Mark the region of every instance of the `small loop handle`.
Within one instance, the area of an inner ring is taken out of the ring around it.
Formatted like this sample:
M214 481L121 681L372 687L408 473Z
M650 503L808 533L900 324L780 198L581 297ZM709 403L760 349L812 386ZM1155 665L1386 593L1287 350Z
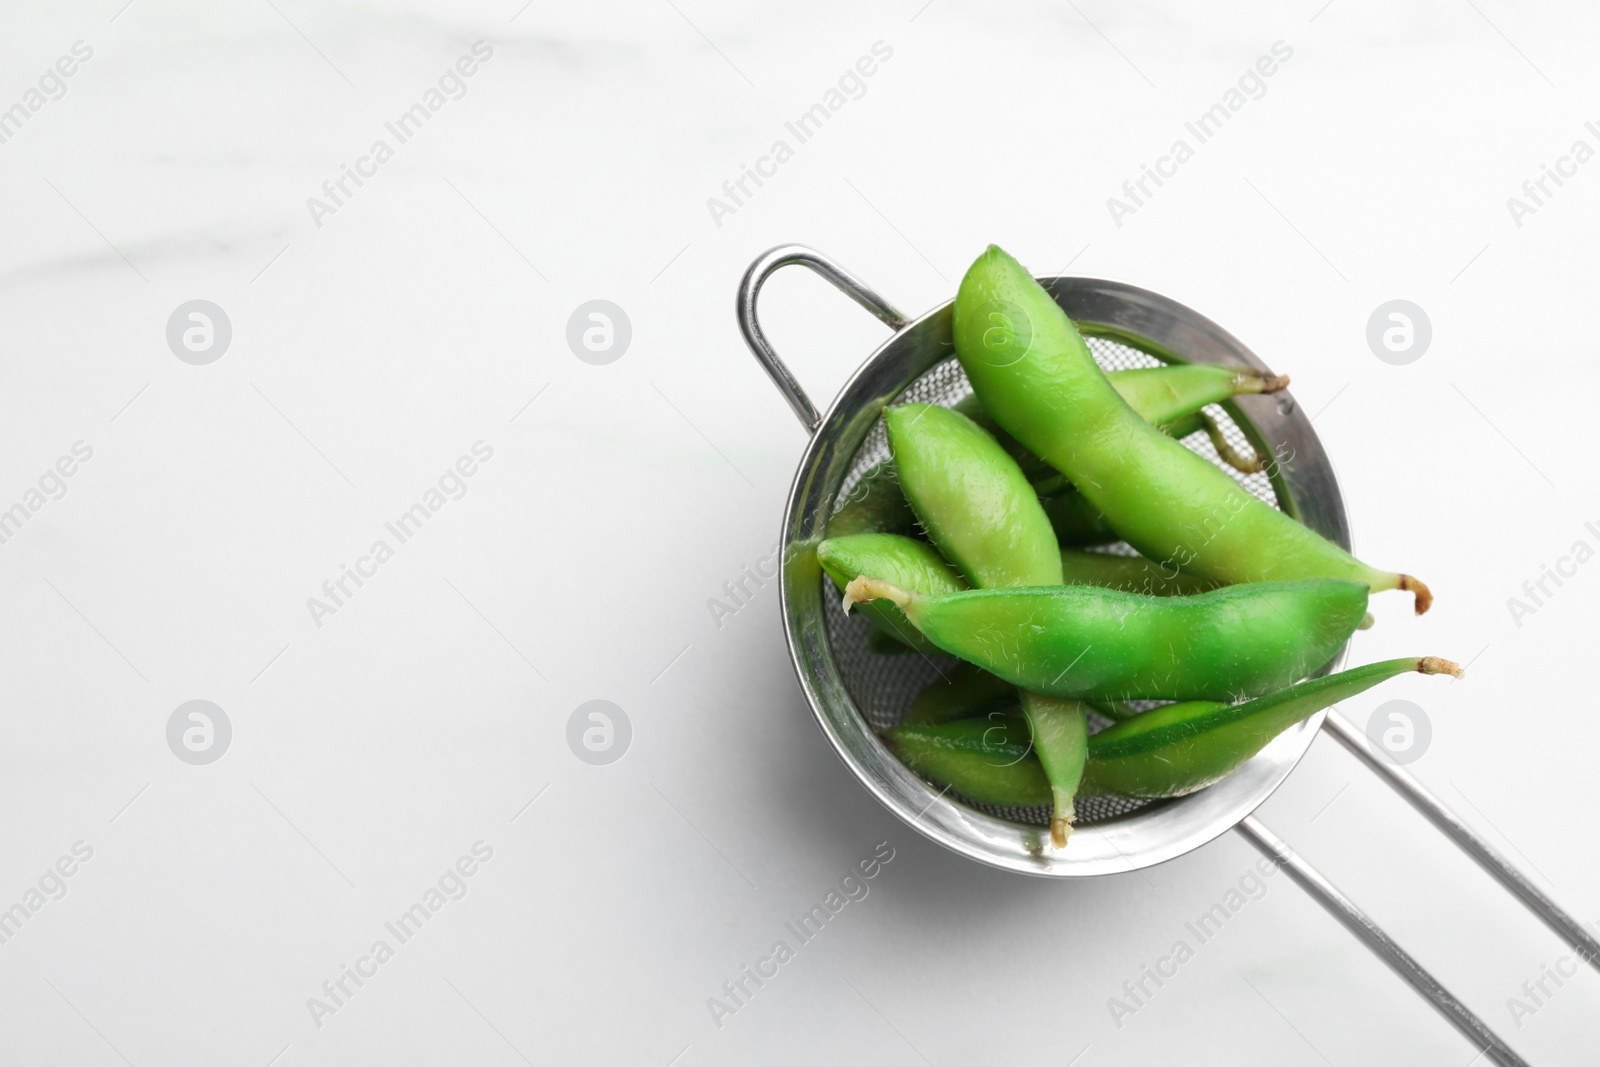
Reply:
M797 243L773 247L756 259L745 272L737 291L736 312L741 332L748 346L808 432L814 434L822 422L820 413L770 344L760 326L757 311L757 300L764 284L775 271L788 265L802 265L816 273L894 330L904 329L911 320L870 287L839 265L815 250Z

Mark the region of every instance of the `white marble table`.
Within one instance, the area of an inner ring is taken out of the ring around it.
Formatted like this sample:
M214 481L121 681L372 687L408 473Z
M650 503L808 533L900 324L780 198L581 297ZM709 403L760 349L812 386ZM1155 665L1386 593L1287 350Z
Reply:
M1286 879L1246 882L1256 854L1233 836L1158 869L1067 886L1000 874L947 855L880 809L826 748L792 679L771 582L724 591L770 554L803 434L734 329L733 286L754 254L788 240L827 250L912 312L947 299L967 261L993 239L1037 269L1123 278L1199 308L1287 373L1337 465L1361 553L1426 575L1439 601L1424 620L1385 597L1354 658L1430 653L1472 662L1465 682L1410 678L1344 707L1360 723L1391 696L1424 706L1433 740L1412 770L1582 920L1600 920L1592 671L1600 584L1592 399L1599 382L1591 326L1600 188L1593 63L1597 15L1581 5L1310 3L984 5L962 0L853 4L402 2L31 0L0 13L0 513L0 678L0 907L22 906L0 945L0 1061L10 1064L839 1063L1446 1063L1472 1060L1459 1036ZM1588 968L1530 1000L1567 949L1326 738L1261 813L1536 1064L1592 1060L1600 984ZM768 288L769 331L815 398L830 397L882 330L815 279L784 274ZM1429 350L1403 367L1376 359L1364 336L1374 308L1412 300L1432 322ZM622 760L591 766L568 748L568 719L594 699L621 707L632 730ZM578 358L566 337L573 312L594 299L622 308L632 332L620 359ZM803 944L786 929L866 859L877 872L823 930ZM782 939L795 951L729 1014L707 1007ZM1233 889L1246 900L1204 944L1186 930ZM1182 939L1194 950L1166 984L1129 992ZM177 708L208 700L213 734Z

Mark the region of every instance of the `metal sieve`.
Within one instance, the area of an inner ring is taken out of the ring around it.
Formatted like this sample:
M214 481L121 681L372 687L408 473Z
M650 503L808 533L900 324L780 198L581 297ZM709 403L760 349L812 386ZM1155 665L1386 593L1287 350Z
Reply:
M954 661L912 652L892 656L869 650L865 620L843 615L837 592L814 555L831 517L865 472L888 456L881 413L889 404L918 400L951 405L972 390L953 354L950 301L913 320L838 265L803 245L774 247L751 263L740 284L735 311L745 340L811 436L795 476L783 518L781 606L788 644L798 679L822 731L845 764L879 801L915 830L961 855L1002 869L1040 876L1075 877L1132 871L1181 856L1235 827L1442 1012L1492 1062L1516 1066L1525 1062L1332 885L1251 814L1288 776L1325 723L1335 737L1517 896L1569 944L1600 960L1600 944L1437 801L1414 777L1373 750L1361 732L1332 709L1287 730L1230 777L1190 796L1155 802L1083 797L1069 848L1050 847L1047 811L972 804L929 783L899 762L881 743L876 732L896 723L920 689L953 667ZM1074 277L1042 277L1038 280L1083 332L1098 362L1107 370L1175 362L1208 362L1272 373L1245 345L1203 316L1167 298L1120 282ZM820 413L769 344L758 322L757 297L770 274L787 265L805 265L895 331L851 377L825 413ZM1271 458L1267 474L1242 475L1222 462L1204 433L1184 440L1251 491L1348 550L1349 530L1335 475L1309 421L1287 393L1239 397L1209 410L1235 449Z

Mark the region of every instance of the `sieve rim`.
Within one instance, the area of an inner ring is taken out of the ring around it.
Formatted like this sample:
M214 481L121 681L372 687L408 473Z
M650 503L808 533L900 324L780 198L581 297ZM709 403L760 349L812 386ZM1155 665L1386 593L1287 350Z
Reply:
M1277 790L1309 748L1326 713L1319 713L1285 732L1232 775L1208 789L1076 830L1067 850L1051 850L1040 828L1001 820L946 797L889 754L843 686L820 609L821 573L814 556L841 474L888 402L954 352L947 335L931 350L907 354L906 348L949 318L952 299L898 326L852 374L820 416L796 471L785 508L782 532L784 577L780 585L780 605L791 664L817 722L839 758L876 799L914 830L960 855L1003 870L1048 877L1085 877L1143 869L1189 853L1236 826ZM1042 276L1037 279L1088 335L1108 337L1167 361L1221 363L1271 374L1265 363L1222 327L1174 300L1120 281L1072 276ZM1287 393L1236 398L1226 406L1251 439L1286 441L1294 448L1295 464L1285 464L1272 486L1286 510L1348 550L1348 525L1333 471L1308 421ZM827 712L842 703L851 713L843 724ZM1345 656L1343 648L1326 669L1336 669ZM741 292L741 310L755 301Z

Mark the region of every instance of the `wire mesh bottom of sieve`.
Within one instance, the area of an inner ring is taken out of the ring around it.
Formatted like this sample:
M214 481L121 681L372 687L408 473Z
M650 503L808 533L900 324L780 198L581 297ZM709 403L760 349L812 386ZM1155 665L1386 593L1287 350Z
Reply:
M844 616L838 591L824 575L823 601L829 642L844 685L858 711L875 731L896 725L918 693L952 669L955 659L926 656L910 650L897 654L881 654L868 647L869 624L860 614ZM922 402L952 405L973 391L958 363L953 357L928 370L897 397L895 403ZM836 510L862 476L889 457L883 421L879 419L858 449L833 505ZM1260 500L1279 506L1272 483L1265 473L1243 474L1221 460L1207 434L1197 431L1182 442L1224 471ZM1162 365L1162 361L1117 339L1089 336L1088 345L1103 370L1110 371ZM1100 823L1168 801L1145 801L1116 797L1083 797L1077 803L1079 827ZM971 807L999 819L1039 826L1049 825L1049 807L1018 808L963 801ZM1235 450L1247 456L1255 452L1254 444L1231 415L1219 405L1206 408ZM1091 733L1110 725L1106 720L1090 714L1089 727ZM1124 542L1104 547L1109 552L1133 554L1134 550Z

